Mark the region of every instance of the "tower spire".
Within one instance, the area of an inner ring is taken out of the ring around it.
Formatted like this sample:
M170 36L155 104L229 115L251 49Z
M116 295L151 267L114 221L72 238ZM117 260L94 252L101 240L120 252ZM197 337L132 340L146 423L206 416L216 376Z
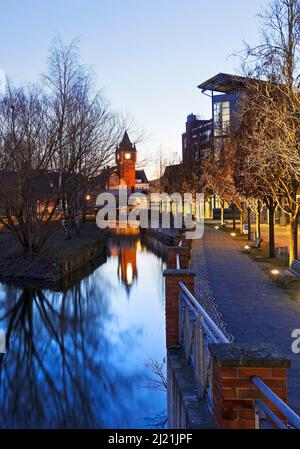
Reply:
M119 145L119 149L134 150L135 150L135 147L130 140L130 139L128 135L127 131L125 131L124 135Z
M131 142L128 135L127 131L125 131L123 138L120 143L116 150L117 173L120 179L120 184L124 185L125 184L129 190L134 190L136 182L135 163L136 165L137 152L136 148Z

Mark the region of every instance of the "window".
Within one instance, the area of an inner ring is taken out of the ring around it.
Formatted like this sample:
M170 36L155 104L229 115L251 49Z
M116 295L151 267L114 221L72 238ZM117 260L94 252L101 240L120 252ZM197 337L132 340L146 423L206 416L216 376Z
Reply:
M229 101L226 101L222 102L218 102L214 103L214 134L216 137L225 135L229 133L230 125L230 103Z

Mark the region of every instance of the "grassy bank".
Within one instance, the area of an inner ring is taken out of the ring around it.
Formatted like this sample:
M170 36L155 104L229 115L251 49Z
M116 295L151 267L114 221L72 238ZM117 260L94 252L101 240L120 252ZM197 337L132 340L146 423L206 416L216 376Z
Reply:
M94 222L89 222L82 225L80 237L73 235L70 240L65 240L63 231L59 225L51 236L43 249L38 255L30 256L24 256L22 249L12 235L5 232L0 233L0 249L1 253L0 268L0 280L19 283L23 281L26 282L36 282L42 285L54 285L66 276L86 263L95 258L103 256L105 249L105 243L106 237L105 232L100 230Z

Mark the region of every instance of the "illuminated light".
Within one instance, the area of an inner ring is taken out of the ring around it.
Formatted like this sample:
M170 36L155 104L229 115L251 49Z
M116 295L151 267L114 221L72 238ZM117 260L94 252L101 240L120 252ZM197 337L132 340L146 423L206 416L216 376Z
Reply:
M243 248L246 250L250 250L250 246L248 245L247 245Z
M125 156L125 157L128 161L131 157L131 154L130 153L126 153Z
M91 200L91 196L90 195L86 195L86 200L89 201Z
M272 275L276 276L280 274L280 271L277 269L272 269L271 272Z
M126 274L127 282L129 286L132 285L133 281L133 267L131 263L128 263L126 269Z
M219 226L215 226L215 230L219 230Z
M235 233L231 233L232 238L233 237L236 237L237 234Z

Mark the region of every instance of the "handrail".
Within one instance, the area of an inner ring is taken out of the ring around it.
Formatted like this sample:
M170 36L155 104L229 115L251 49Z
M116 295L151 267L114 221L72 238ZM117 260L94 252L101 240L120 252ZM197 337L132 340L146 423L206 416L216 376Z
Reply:
M266 397L277 409L281 413L287 418L289 424L291 424L295 429L300 429L300 417L281 399L257 376L251 378L253 383Z
M265 420L265 417L261 417L259 413L259 412L263 412L264 415L268 416L271 421L279 428L277 429L285 430L289 429L288 428L280 419L263 401L264 400L259 400L255 401L255 414L256 418L255 423L256 429L260 429L261 427L261 423L264 422L264 426L271 429L272 425Z
M202 315L207 322L209 327L212 329L221 342L225 344L230 343L230 342L227 338L212 319L211 318L208 313L204 310L196 299L191 293L186 286L182 281L179 281L178 283L180 287L187 297L191 303L194 309L201 315Z
M180 256L177 252L176 257L176 266L177 270L180 270ZM183 241L181 240L179 244L179 247L182 247L183 245Z

